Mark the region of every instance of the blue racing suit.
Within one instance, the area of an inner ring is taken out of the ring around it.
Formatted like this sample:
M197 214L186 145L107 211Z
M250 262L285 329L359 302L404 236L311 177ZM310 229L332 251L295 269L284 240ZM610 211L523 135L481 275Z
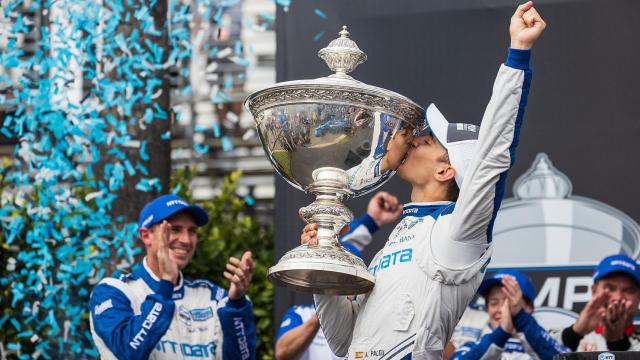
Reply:
M206 280L185 281L180 273L180 283L175 287L171 282L157 278L148 268L145 257L142 264L138 264L132 273L103 279L93 290L90 299L90 322L92 336L102 359L176 359L197 358L235 360L255 359L256 335L251 302L245 297L235 300L228 299L226 290Z
M467 328L458 330L458 328L465 328L467 324L458 324L456 332L464 332L467 338L472 334L483 335L479 340L466 342L457 348L456 352L452 355L451 360L483 360L488 359L515 360L552 360L554 356L560 353L571 352L569 349L556 342L546 330L540 326L532 316L523 309L512 319L515 328L518 333L516 337L499 327L492 329L487 322L483 328L476 331Z

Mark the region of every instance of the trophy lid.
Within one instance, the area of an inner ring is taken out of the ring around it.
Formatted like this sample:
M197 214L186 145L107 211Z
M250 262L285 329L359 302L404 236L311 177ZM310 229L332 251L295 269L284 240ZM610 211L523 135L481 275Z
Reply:
M355 42L349 38L350 33L347 30L346 24L339 33L340 37L331 41L329 45L318 52L318 56L324 60L331 70L335 72L335 74L329 76L352 79L346 74L354 70L359 65L366 61L367 57L365 53L361 51Z
M329 45L318 52L318 56L323 59L334 73L329 76L315 79L297 80L278 83L250 94L245 101L245 106L256 118L263 111L274 106L314 102L321 103L327 102L348 104L386 113L400 118L416 127L421 127L424 119L424 109L406 97L392 91L360 82L347 75L367 59L366 55L350 37L347 26L343 26L338 38L334 39Z

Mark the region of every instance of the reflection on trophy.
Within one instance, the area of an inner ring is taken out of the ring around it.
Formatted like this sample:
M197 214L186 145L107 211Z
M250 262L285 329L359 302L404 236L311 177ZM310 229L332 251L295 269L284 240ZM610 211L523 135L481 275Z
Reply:
M353 219L353 214L341 201L370 192L388 180L395 170L386 157L388 150L396 142L406 142L423 125L424 109L402 95L357 81L347 74L366 60L366 56L350 38L345 26L336 39L317 53L335 73L323 78L279 83L251 94L244 103L255 119L258 132L265 151L276 171L295 187L316 196L316 201L301 210L301 215L307 222L318 224L318 246L302 245L288 252L269 270L268 277L275 284L300 291L321 294L347 295L368 292L374 286L374 279L361 259L343 248L337 237L338 232Z

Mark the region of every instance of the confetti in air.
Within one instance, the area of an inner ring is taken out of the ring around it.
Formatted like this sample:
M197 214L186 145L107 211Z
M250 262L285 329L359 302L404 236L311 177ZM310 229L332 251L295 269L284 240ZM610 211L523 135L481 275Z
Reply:
M159 100L164 94L165 75L169 74L176 93L182 96L200 96L203 90L190 84L189 64L200 39L215 39L214 35L226 20L225 11L241 4L238 0L190 1L168 0L168 20L164 25L153 18L155 1L129 0L125 1L69 0L42 1L0 0L0 139L16 146L13 155L0 159L0 288L0 329L0 354L2 358L35 359L82 359L98 357L88 326L88 300L91 289L111 271L104 268L105 263L121 264L125 270L142 253L135 223L126 223L121 216L112 217L110 210L118 200L118 192L127 185L141 192L179 192L181 188L163 189L160 179L151 171L157 156L155 144L172 139L171 130L162 130L151 139L138 136L155 127L169 129L170 113ZM249 67L248 50L237 42L225 47L211 45L201 46L205 66L225 59L237 67ZM219 105L229 101L237 76L223 80L220 87L201 97ZM234 150L232 140L215 124L194 129L221 139L224 151ZM210 151L207 145L194 143L191 153L201 154ZM279 6L290 7L290 0L275 0ZM194 33L195 20L200 24L209 23ZM273 23L273 15L264 14L264 20ZM245 202L251 206L255 200L245 196ZM215 73L217 64L207 67ZM175 122L182 123L179 112Z

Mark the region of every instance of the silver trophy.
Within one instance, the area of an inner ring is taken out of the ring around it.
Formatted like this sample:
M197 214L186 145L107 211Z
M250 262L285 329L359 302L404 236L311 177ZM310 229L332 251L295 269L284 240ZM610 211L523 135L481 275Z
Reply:
M264 149L275 170L294 187L316 196L316 200L301 210L300 214L308 223L318 223L318 246L302 245L286 253L277 264L269 269L268 278L275 284L300 291L321 294L347 295L369 292L374 284L374 279L361 259L343 248L338 240L338 232L353 219L353 214L341 201L375 190L394 173L392 168L387 169L385 158L394 141L407 141L423 124L424 110L407 98L391 91L359 82L347 74L366 60L366 56L350 38L345 26L336 39L317 53L335 73L327 77L279 83L251 94L244 103L252 114Z

